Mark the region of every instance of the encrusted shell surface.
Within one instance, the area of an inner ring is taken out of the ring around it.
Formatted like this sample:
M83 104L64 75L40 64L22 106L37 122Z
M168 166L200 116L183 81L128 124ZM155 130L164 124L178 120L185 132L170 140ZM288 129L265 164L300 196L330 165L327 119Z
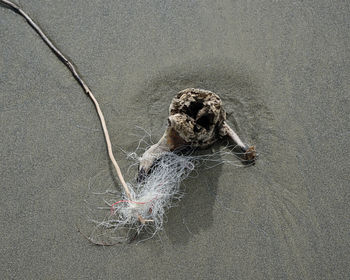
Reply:
M223 137L227 137L235 142L236 146L240 148L242 152L240 156L244 162L249 163L255 160L256 156L256 152L254 146L249 146L244 143L226 122L226 114L222 106L222 102L219 96L211 91L201 89L189 88L179 92L173 99L169 108L168 127L159 141L147 150L140 159L138 180L142 181L150 170L154 161L166 152L172 151L185 146L189 146L193 148L206 148L211 145L219 139Z
M184 142L194 147L204 148L214 143L219 138L219 130L226 119L226 114L222 106L222 102L219 96L211 91L200 89L189 88L179 92L172 101L169 108L169 127L174 130L172 133L176 133Z

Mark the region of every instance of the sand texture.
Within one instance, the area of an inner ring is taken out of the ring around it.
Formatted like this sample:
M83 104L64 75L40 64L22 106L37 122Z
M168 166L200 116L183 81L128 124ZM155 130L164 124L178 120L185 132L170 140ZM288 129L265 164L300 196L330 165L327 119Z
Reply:
M187 179L183 187L186 193L176 207L168 211L164 232L145 242L105 247L94 246L77 232L76 225L87 235L93 228L87 218L108 214L108 210L97 210L88 203L102 199L91 194L94 190L120 189L120 185L112 171L98 118L93 105L65 67L20 16L0 6L0 163L0 279L350 279L350 199L349 182L350 2L338 0L288 1L281 0L203 1L134 1L95 0L57 1L29 0L19 2L57 45L74 63L97 97L105 116L116 156L129 181L136 174L126 171L130 163L121 149L129 152L134 151L143 132L138 127L151 131L154 142L160 138L166 128L169 104L177 92L186 88L204 88L220 95L227 113L227 121L247 143L255 145L260 156L255 166L242 168L224 164L208 170L199 170L196 178Z

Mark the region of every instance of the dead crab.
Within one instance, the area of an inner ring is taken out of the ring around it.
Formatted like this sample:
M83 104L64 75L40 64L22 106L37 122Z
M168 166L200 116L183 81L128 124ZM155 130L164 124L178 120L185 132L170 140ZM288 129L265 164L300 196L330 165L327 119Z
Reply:
M173 99L170 105L169 110L168 125L165 132L159 141L147 150L140 159L138 180L142 180L146 174L148 174L155 160L161 157L163 153L175 150L186 146L203 149L208 147L218 140L227 137L235 143L243 153L242 159L246 161L251 162L255 160L256 154L254 146L249 146L243 143L242 141L234 131L226 122L226 113L222 106L222 102L219 96L211 91L201 89L189 88L179 92Z

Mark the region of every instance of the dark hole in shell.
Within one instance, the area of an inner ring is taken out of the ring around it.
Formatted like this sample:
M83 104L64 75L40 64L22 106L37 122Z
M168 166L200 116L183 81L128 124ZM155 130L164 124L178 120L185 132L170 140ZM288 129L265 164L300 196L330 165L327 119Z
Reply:
M208 114L201 116L197 121L196 120L197 124L203 127L207 130L209 130L211 125L213 121L213 115L211 114Z
M195 102L191 102L189 106L184 108L184 113L191 117L191 118L196 119L198 112L204 107L203 102L204 101L198 100Z

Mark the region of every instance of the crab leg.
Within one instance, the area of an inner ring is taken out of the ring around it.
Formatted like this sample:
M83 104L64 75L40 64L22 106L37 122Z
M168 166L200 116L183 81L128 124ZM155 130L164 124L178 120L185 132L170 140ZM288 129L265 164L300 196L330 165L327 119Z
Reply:
M137 179L138 182L143 181L149 172L153 164L156 159L161 157L161 155L171 150L167 143L167 136L168 128L161 138L157 143L153 145L146 151L145 152L139 160L138 176Z
M244 143L233 129L225 122L224 121L221 130L221 134L228 137L234 142L235 142L242 151L244 153L243 158L248 161L254 161L256 157L256 151L254 146L250 146Z

